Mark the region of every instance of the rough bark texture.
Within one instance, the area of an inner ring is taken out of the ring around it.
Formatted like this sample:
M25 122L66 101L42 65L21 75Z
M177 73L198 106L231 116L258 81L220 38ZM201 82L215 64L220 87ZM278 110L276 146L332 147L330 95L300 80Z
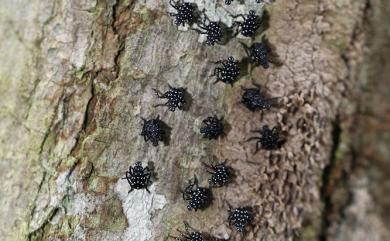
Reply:
M196 0L200 8L206 8L209 16L231 25L227 12L243 13L254 7L261 13L264 8L270 13L269 28L264 32L279 58L280 65L273 65L268 69L256 68L245 76L233 87L213 83L211 62L232 55L241 58L246 56L240 42L251 43L246 39L234 39L223 46L207 47L195 32L175 27L166 12L171 10L167 1L97 0L2 0L0 6L0 182L0 240L168 240L169 235L178 235L176 228L183 229L183 221L187 221L194 228L222 238L240 240L388 240L390 196L389 169L389 107L390 3L384 0L359 0L277 1L266 4L257 4L252 1L246 6L236 3L226 8L221 2ZM202 184L206 184L208 176L201 164L213 158L225 161L235 170L236 179L229 187L213 190L214 204L204 211L188 212L181 197L181 190L195 173ZM267 88L272 96L280 96L281 107L269 112L254 114L239 105L240 85L250 86L252 79ZM251 135L250 131L264 124L274 125L278 123L287 134L286 144L279 150L254 152L254 145L244 141ZM186 87L193 98L189 112L171 112L152 106L158 101L152 89L166 90L168 84ZM127 195L128 185L122 178L129 165L136 161L148 162L158 174L150 188L151 194L140 190ZM141 117L151 118L158 115L171 127L170 144L154 148L140 137ZM253 206L256 211L255 224L242 236L230 228L226 219L229 204L233 206ZM230 127L226 137L218 141L208 141L201 138L199 128L202 119L213 113L223 117Z

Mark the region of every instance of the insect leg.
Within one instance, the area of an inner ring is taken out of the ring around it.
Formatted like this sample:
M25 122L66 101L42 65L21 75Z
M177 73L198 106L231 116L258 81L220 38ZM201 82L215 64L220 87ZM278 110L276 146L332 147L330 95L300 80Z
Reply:
M172 0L169 1L170 6L171 6L177 10L178 9L177 4L178 6L178 2L175 2Z
M192 28L190 29L193 30L200 34L207 34L207 32L204 32L198 29ZM203 29L200 25L199 27Z
M256 148L255 153L257 153L260 149L261 142L259 141L257 141L256 144Z
M249 139L245 140L245 142L249 142L250 141L259 139L259 137L250 137Z

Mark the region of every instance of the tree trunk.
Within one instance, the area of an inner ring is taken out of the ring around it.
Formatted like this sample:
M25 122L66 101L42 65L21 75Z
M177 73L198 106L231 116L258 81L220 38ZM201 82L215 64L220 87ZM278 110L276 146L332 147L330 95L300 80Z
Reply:
M390 240L388 211L390 206L389 113L390 16L390 1L362 0L277 1L258 4L253 0L244 5L235 0L229 8L220 1L193 0L212 19L220 19L229 27L233 22L228 13L239 14L256 8L260 14L264 8L269 13L268 28L263 32L280 62L267 69L253 68L232 87L221 83L213 84L213 62L232 55L240 59L246 57L241 42L252 43L246 38L236 38L223 45L207 46L196 32L174 25L167 11L173 11L167 1L101 0L2 0L0 6L0 84L0 182L0 240L168 240L170 236L179 236L185 221L193 228L213 236L233 240ZM235 172L235 180L226 187L213 189L213 204L204 211L188 211L180 193L195 174L201 185L206 185L209 175L201 163L213 160L225 161ZM262 84L271 96L279 97L280 106L262 113L250 112L240 104L241 86L250 87L252 82ZM244 141L264 124L281 126L287 140L280 150L255 152L255 143ZM160 101L152 89L167 90L169 85L186 87L193 99L188 111L171 111L153 106ZM150 165L157 174L149 191L137 190L128 194L129 186L126 180L121 179L130 165L137 161ZM169 144L154 147L140 136L143 119L159 116L171 128ZM250 206L255 210L254 224L243 234L238 234L227 221L229 207ZM224 118L229 127L226 136L216 141L205 140L199 134L202 119L213 114Z

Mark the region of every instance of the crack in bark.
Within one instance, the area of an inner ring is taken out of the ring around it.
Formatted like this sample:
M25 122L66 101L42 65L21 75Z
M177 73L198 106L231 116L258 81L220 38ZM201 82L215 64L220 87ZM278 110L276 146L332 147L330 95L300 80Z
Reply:
M330 225L331 221L329 214L333 212L332 193L335 185L333 177L333 173L338 165L336 163L336 154L338 150L340 142L340 138L342 131L340 120L339 116L337 116L333 124L333 129L332 134L333 140L333 144L330 156L330 163L324 168L323 175L323 185L321 189L321 195L323 200L324 206L322 221L322 225L321 230L319 237L319 241L327 241L327 231Z
M40 227L33 231L28 234L27 239L29 241L41 240L42 236L43 238L43 233L46 226L47 225L48 225L51 219L55 216L59 209L58 207L52 209L51 210L47 216L44 220L44 221L40 226Z
M45 172L43 172L43 176L40 183L39 183L38 187L37 194L34 198L33 203L32 201L33 205L31 209L30 214L31 219L29 219L28 225L30 228L30 223L32 218L34 215L36 207L36 205L35 205L41 189L43 185L44 181L46 178L47 173Z
M330 229L331 225L337 222L337 218L343 218L346 208L352 203L352 194L348 183L352 174L356 168L356 152L350 144L349 147L348 154L342 158L336 156L340 146L340 139L342 132L340 115L345 115L338 109L339 113L336 118L333 124L333 130L332 134L333 140L333 144L330 157L330 163L325 168L323 174L323 185L321 189L321 195L324 206L322 214L322 222L320 232L318 237L320 241L328 241L331 237ZM356 22L352 32L351 38L347 48L340 56L347 69L347 76L344 78L351 81L344 81L344 83L352 83L357 82L350 79L355 77L351 75L354 70L355 71L351 65L351 60L348 52L355 51L355 43L362 40L359 38L363 32L367 22L369 20L368 15L371 8L370 0L366 0L365 3L362 16L363 16L362 20ZM339 191L343 191L346 197L342 200L334 200ZM349 91L354 86L346 86L346 90ZM356 108L359 109L359 101Z
M112 7L111 24L107 26L111 26L112 30L118 38L117 49L114 58L114 66L108 70L101 69L88 71L84 73L82 78L86 78L90 86L90 97L87 102L84 114L82 125L76 137L75 143L70 151L70 155L76 157L79 155L77 152L81 146L82 141L91 133L87 133L88 128L95 119L95 108L94 101L99 101L99 95L96 91L95 84L102 77L104 80L105 73L109 72L114 73L114 78L110 80L118 79L120 72L120 60L125 48L126 32L121 32L120 26L116 26L117 21L116 16L118 8L120 8L120 1L117 1ZM29 241L42 239L45 235L45 227L51 222L49 222L59 209L59 207L53 207L48 214L41 225L36 229L28 234L27 238ZM66 87L64 87L63 91L56 106L50 125L45 133L43 140L41 144L39 153L40 159L42 155L46 141L50 135L55 121L55 117L59 110L60 103L64 101L64 91ZM33 217L36 209L36 202L39 196L42 185L49 179L44 171L45 175L40 184L35 198L34 205L31 210L31 217ZM67 178L72 174L81 161L77 160L70 168ZM127 6L125 10L130 11L134 4ZM63 195L62 199L66 198L67 195ZM63 118L66 119L66 114ZM28 226L30 226L29 222Z
M62 90L61 96L59 98L57 103L56 104L54 109L55 109L54 113L53 113L51 118L50 123L44 134L44 136L42 140L38 154L39 156L39 161L42 161L42 155L45 144L52 130L54 123L56 119L55 117L57 116L59 109L60 104L62 101L64 96L65 90L65 86Z
M88 72L85 74L88 75L89 82L90 88L90 93L91 95L89 99L86 104L86 107L84 113L83 122L80 129L77 134L75 142L73 146L70 151L70 152L71 157L79 145L82 135L86 130L88 126L89 121L94 118L89 118L89 116L93 117L93 108L91 103L96 97L95 91L94 80L96 78L97 74L98 73Z
M105 73L109 72L114 73L114 77L108 81L112 81L119 78L120 72L120 60L125 48L126 32L121 30L122 25L117 25L118 21L118 11L121 6L121 1L117 0L111 8L112 15L110 20L110 24L106 25L111 27L111 29L116 36L118 36L118 40L116 52L113 57L114 65L111 69L100 69L93 71L93 70L86 73L86 74L90 74L91 96L87 103L83 122L82 127L80 131L75 144L70 153L72 156L79 145L81 139L86 139L81 137L81 133L86 132L88 126L92 123L96 106L92 105L93 100L99 101L99 93L96 93L95 86L96 85L95 80L97 81L101 78L106 80ZM135 5L135 0L130 5L125 7L122 11L131 11ZM105 3L99 3L105 5Z
M113 14L113 20L111 25L112 31L113 29L114 34L118 36L118 47L117 52L114 56L114 65L115 78L116 80L119 76L120 70L120 61L122 54L125 49L125 41L127 36L126 31L120 29L124 26L119 24L119 18L118 14L120 6L120 1L117 1L114 5L112 10ZM125 7L122 11L127 12L132 12L133 9L136 1L132 1L129 5Z

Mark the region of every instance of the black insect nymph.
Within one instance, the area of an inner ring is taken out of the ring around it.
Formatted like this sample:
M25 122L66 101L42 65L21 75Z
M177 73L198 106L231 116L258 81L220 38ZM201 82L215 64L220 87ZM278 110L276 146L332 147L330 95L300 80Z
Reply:
M207 16L205 16L202 22L198 23L198 27L201 29L192 29L201 34L205 34L207 39L206 38L206 43L209 45L214 45L222 40L223 36L223 30L221 25L220 22L214 21L210 21Z
M203 209L207 207L210 203L211 201L211 193L209 189L204 187L198 187L198 182L196 178L196 176L193 181L190 181L188 186L185 189L183 193L183 200L188 201L187 208L187 209L191 211L192 210L196 211L199 209Z
M256 152L261 148L265 149L266 150L272 150L280 148L283 143L285 142L285 138L282 136L280 131L278 127L273 127L271 130L268 125L264 125L260 130L256 130L252 132L260 133L260 136L252 137L248 139L248 141L253 140L257 140L256 143Z
M177 241L203 241L205 240L200 232L194 231L186 233L182 233L180 238L176 238Z
M269 66L269 55L271 51L271 49L266 43L262 42L255 42L257 43L253 43L249 49L249 56L253 62L257 65L261 65L263 68L267 69Z
M169 15L175 17L175 23L177 26L181 25L185 26L185 23L192 24L195 20L195 7L193 4L182 1L184 0L179 0L175 2L172 0L170 0L169 3L177 12L175 13L169 13Z
M249 14L242 14L233 16L233 18L237 18L239 17L243 18L243 22L237 21L236 20L235 25L238 25L237 34L240 33L244 36L246 37L250 37L254 36L257 30L260 26L261 24L261 20L259 16L252 10L251 11L250 9Z
M237 80L240 74L240 71L239 62L234 59L235 58L231 56L226 60L222 60L215 62L215 64L219 64L223 66L217 67L214 70L213 76L217 76L217 80L213 83L221 82L232 85Z
M164 123L159 119L159 116L156 117L158 118L147 120L143 118L142 117L143 122L143 126L141 134L144 138L145 142L150 141L151 141L153 146L158 146L158 142L160 141L164 141L165 139Z
M130 166L128 171L126 171L125 176L125 178L122 178L127 180L131 188L129 191L129 193L135 189L146 189L149 193L148 186L150 184L150 180L151 174L150 169L147 167L143 168L141 162L137 162L133 165L135 166Z
M255 88L248 88L242 87L243 92L244 91L242 95L241 102L248 110L253 111L264 110L268 110L272 107L274 99L276 98L267 98L261 91L260 86L256 85Z
M174 238L178 241L203 241L205 240L203 234L195 230L190 230L189 224L185 222L185 232L178 230L179 234L180 232L180 237L179 237Z
M237 231L242 232L244 231L245 227L253 221L253 215L252 211L248 208L247 208L239 207L241 208L237 208L229 210L229 218L228 216L229 223L235 227Z
M230 169L223 163L222 163L215 165L211 164L211 165L204 163L203 163L207 168L208 169L207 171L212 174L211 178L209 179L209 183L210 187L221 187L227 184L231 179L232 175Z
M224 134L224 129L223 118L218 119L217 116L210 116L203 120L203 125L200 129L200 133L203 134L203 137L209 139L209 140L214 139L216 139Z
M154 89L155 92L159 98L163 99L167 99L167 102L162 104L155 105L155 107L160 106L167 106L170 111L174 112L176 108L180 110L183 110L186 103L185 96L186 89L184 88L178 87L180 88L175 88L169 85L169 90L163 94L156 89Z

